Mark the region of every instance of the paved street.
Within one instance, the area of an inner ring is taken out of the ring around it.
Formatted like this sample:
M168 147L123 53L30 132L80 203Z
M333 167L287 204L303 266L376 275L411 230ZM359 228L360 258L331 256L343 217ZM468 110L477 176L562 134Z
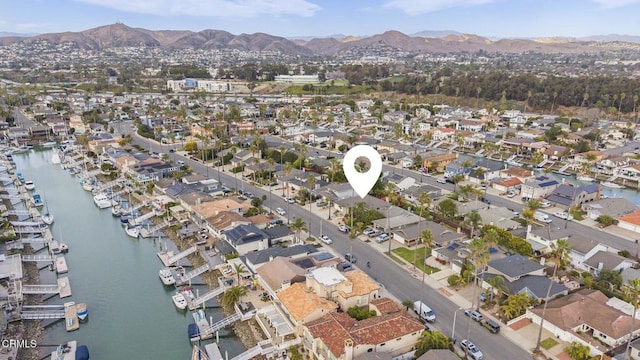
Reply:
M427 286L421 286L421 281L412 275L406 270L368 244L356 239L353 243L353 252L358 256L361 269L367 273L400 301L407 299L414 301L422 298L436 313L438 318L434 326L448 335L451 334L454 312L459 307L442 293ZM470 325L469 338L478 345L485 355L485 359L528 359L532 356L526 351L509 341L506 337L492 334L475 322ZM310 233L316 237L320 234L320 222L323 221L323 233L331 237L335 241L330 247L339 255L348 252L350 247L348 238L333 225L313 213L309 213L307 207L303 208L297 205L292 205L288 208L291 219L301 217L310 225ZM456 328L457 339L465 338L469 319L458 313ZM180 158L197 172L205 175L208 171L203 164L174 153L176 160ZM271 200L265 201L265 206L271 208L281 207L287 210L287 203L274 191ZM230 174L224 172L219 175L222 183L229 187L235 187L235 178ZM244 183L245 190L251 191L257 196L265 195L269 198L269 192ZM134 142L148 149L150 145L150 141L134 135ZM215 169L209 168L210 177L217 178L218 174ZM368 261L371 263L371 269L361 266Z

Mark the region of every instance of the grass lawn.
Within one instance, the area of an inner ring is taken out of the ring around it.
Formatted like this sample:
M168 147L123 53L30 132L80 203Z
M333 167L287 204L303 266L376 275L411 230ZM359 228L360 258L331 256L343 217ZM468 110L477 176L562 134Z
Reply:
M548 350L558 344L558 343L555 339L551 338L544 339L546 340L541 341L540 346L546 350Z
M424 259L428 258L431 254L431 249L429 248L426 249L426 255L423 259L424 251L424 247L419 247L415 250L402 247L391 250L394 254L399 256L403 259L412 264L414 263L414 256L416 256L416 267L421 269L424 273L431 274L436 272L440 270L429 266L424 264ZM417 254L414 253L417 251Z
M571 211L571 215L572 215L574 220L578 221L582 221L584 219L583 214L584 216L584 213L580 211Z

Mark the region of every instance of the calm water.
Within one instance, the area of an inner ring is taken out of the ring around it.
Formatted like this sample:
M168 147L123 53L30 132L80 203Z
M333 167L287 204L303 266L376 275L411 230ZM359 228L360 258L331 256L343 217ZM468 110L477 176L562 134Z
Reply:
M86 302L89 310L89 322L81 324L79 330L67 334L62 321L48 328L43 344L58 344L74 339L89 347L92 359L162 359L173 360L190 358L191 346L187 336L187 326L192 320L191 313L178 311L172 303L171 296L176 290L162 285L157 272L162 266L156 255L159 249L157 242L151 239L131 239L124 233L118 218L114 218L109 209L99 210L94 204L90 193L83 190L76 177L69 174L59 166L50 163L51 151L43 151L15 155L17 170L36 184L36 191L44 195L55 220L51 230L55 238L69 245L71 251L65 256L69 269L68 275L73 297L60 300L57 296L51 299L46 304L59 304L65 301ZM221 336L221 350L227 350L231 358L244 350L238 338ZM55 275L47 269L40 272L42 284L55 284ZM216 320L223 318L220 310L209 309L206 313ZM229 334L222 330L221 335Z

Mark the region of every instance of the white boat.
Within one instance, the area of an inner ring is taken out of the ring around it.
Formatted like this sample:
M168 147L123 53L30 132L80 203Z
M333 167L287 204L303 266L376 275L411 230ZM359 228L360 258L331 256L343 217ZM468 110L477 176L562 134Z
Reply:
M113 216L118 217L120 217L122 214L122 208L119 204L117 205L112 207L111 211Z
M175 283L175 279L172 274L170 269L168 268L164 268L159 271L159 276L164 285L174 285Z
M579 175L575 177L577 178L576 179L580 181L589 182L594 182L597 180L593 178L588 176Z
M61 159L59 154L58 151L54 150L51 157L51 163L54 164L59 164L61 163Z
M179 292L172 296L172 299L174 303L174 304L178 309L182 310L186 309L187 305L187 302L183 294Z
M111 199L109 198L107 194L103 193L102 193L95 195L93 198L95 204L101 209L103 209L111 207L112 205Z
M128 226L124 228L127 235L133 238L138 238L140 232L140 228L137 226Z
M78 303L76 306L76 313L80 321L84 321L88 316L88 312L87 305L84 303Z
M55 146L56 144L56 142L54 141L47 141L49 142L44 142L40 144L41 147L46 148L50 148Z
M601 183L601 185L605 187L617 189L621 189L625 187L624 186L616 184L616 183L606 181Z
M82 181L82 188L86 191L87 191L91 192L93 189L93 185L91 181L87 180L86 179L83 183Z
M25 189L28 190L33 190L35 189L35 185L33 181L29 180L28 180L24 182Z
M50 225L54 222L54 218L52 214L51 215L48 211L41 215L41 219L45 224Z
M67 253L69 250L68 245L64 243L60 243L58 249L60 253Z

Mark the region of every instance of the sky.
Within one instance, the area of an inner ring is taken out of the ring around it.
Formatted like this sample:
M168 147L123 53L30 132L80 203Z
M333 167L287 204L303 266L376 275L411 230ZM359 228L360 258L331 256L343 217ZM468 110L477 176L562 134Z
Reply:
M259 32L288 37L328 36L337 34L361 36L379 34L389 30L397 30L407 34L428 30L448 30L499 38L560 36L567 37L614 34L640 35L640 0L30 0L10 1L0 1L0 32L37 33L80 31L99 26L121 22L129 26L158 30L188 30L199 31L205 29L224 30L234 34Z

